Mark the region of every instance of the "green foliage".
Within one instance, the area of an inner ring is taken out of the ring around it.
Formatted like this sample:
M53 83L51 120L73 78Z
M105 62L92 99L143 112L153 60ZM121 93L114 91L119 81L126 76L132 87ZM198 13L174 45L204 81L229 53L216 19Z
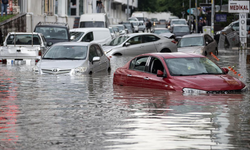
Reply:
M9 15L5 16L5 14L2 16L0 16L0 22L2 22L11 18L15 16L16 15Z
M158 5L157 0L138 0L138 6L137 11L143 11L152 12L156 12L157 10Z

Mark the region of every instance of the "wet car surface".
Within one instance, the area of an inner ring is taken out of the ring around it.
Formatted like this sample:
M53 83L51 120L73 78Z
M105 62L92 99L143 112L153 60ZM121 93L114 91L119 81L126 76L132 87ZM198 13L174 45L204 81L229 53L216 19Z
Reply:
M139 55L132 59L127 64L122 67L120 67L115 71L113 79L113 84L124 86L132 86L152 88L156 89L157 88L166 90L179 91L190 93L201 93L220 92L224 93L239 92L242 90L247 88L244 83L228 74L229 69L225 68L221 68L209 59L203 55L188 53L190 54L177 52L178 53L150 53Z
M186 95L177 92L168 92L160 90L142 88L119 86L113 86L113 74L117 67L122 66L132 58L130 57L118 57L112 56L111 63L112 68L111 73L103 73L91 75L72 76L64 75L37 75L32 72L32 66L18 65L0 65L0 106L1 110L0 123L0 149L113 149L125 150L128 149L148 149L152 150L167 149L249 149L250 127L250 98L249 93L233 94ZM234 69L242 76L241 80L249 86L249 62L247 62L247 52L239 52L221 51L218 57L221 61L212 60L217 62L221 66L234 66Z

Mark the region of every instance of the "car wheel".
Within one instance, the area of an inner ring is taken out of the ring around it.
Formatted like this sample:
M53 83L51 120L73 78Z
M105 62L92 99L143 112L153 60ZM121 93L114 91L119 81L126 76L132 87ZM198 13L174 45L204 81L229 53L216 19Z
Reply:
M160 52L163 53L167 53L172 52L167 48L162 49Z
M109 74L111 72L111 68L109 67L107 71L108 71Z
M116 53L112 55L116 56L122 56L122 54L120 53Z

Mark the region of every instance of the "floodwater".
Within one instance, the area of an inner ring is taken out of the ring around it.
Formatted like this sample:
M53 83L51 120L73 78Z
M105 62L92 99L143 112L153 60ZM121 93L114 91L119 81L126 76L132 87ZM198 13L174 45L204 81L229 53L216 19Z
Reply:
M39 75L32 73L32 66L22 65L0 65L0 149L13 150L32 150L36 149L47 150L60 150L64 149L77 150L83 150L87 149L100 150L107 149L132 150L201 149L243 149L241 150L250 149L250 98L249 93L235 94L195 95L184 95L178 92L171 92L159 90L130 87L113 86L112 82L113 78L113 73L117 67L123 66L132 57L113 57L111 60L112 69L111 73L101 73L93 75L71 76ZM225 67L234 66L237 72L241 74L241 80L249 86L249 66L247 51L242 52L225 50L220 52L218 64ZM216 61L213 57L212 60Z

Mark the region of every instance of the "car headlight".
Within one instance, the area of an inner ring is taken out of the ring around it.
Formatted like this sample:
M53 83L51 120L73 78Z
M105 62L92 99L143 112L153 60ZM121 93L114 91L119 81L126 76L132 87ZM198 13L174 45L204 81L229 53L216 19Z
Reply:
M196 89L188 88L184 88L182 89L184 93L189 93L202 94L206 94L207 92L207 91Z
M204 52L204 50L203 49L199 49L197 50L193 53L199 54L203 54Z
M77 73L81 73L86 72L87 68L88 67L78 67L74 69L74 72Z
M248 91L248 86L245 86L242 90L241 88L241 92L245 92Z

